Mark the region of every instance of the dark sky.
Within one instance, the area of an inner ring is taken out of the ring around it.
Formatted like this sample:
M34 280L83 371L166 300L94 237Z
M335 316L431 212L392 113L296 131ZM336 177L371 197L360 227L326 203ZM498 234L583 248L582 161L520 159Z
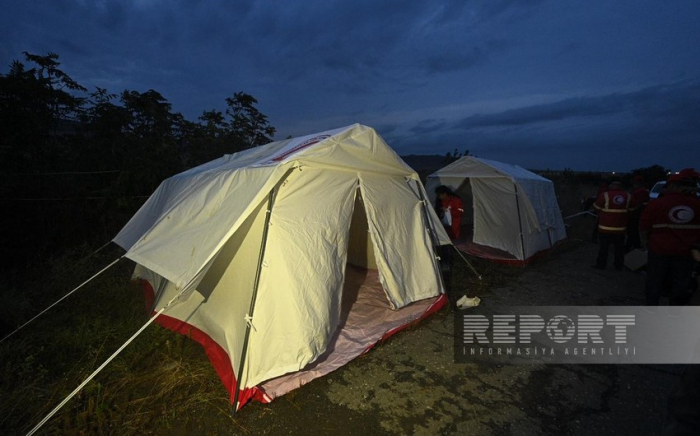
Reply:
M205 110L225 108L225 98L240 90L253 95L277 132L275 139L309 134L358 122L375 128L399 154L443 154L453 149L534 169L559 169L621 171L658 164L674 170L689 166L700 167L700 0L475 0L436 1L324 0L266 1L182 0L0 0L0 72L6 73L12 60L23 60L22 52L59 54L63 70L92 91L96 85L112 91L156 89L192 122Z

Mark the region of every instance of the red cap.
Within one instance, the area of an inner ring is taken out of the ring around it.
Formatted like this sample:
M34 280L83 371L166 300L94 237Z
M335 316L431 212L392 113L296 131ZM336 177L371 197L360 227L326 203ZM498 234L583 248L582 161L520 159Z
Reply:
M676 173L671 175L667 177L667 182L671 183L674 182L692 182L700 178L700 174L695 169L691 168L686 168Z

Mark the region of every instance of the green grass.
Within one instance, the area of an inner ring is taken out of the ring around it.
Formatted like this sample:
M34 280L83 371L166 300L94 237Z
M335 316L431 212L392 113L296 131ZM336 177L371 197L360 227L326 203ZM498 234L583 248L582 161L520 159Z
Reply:
M129 279L134 265L124 260L57 305L53 309L0 344L0 435L24 434L43 418L98 367L148 320L141 288ZM150 429L162 429L183 416L193 416L192 411L204 404L215 404L228 414L228 396L201 347L188 339L153 324L148 328L44 426L39 434L148 434ZM23 280L16 279L0 285L0 296L3 300L3 317L8 325L20 325L74 288L120 255L113 251L86 258L90 251L82 247L35 268L24 277L24 289L18 286Z

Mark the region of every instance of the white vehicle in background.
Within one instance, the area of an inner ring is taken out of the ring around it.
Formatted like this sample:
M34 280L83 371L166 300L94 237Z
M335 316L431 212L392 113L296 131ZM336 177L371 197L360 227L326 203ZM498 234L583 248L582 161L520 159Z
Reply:
M660 194L662 194L665 189L666 185L666 181L659 181L651 188L649 196L651 201L652 200L658 198ZM700 196L700 183L698 183L698 190L696 193L696 195Z
M655 199L659 197L659 196L663 191L665 189L666 181L659 181L654 185L650 191L649 195L650 199Z

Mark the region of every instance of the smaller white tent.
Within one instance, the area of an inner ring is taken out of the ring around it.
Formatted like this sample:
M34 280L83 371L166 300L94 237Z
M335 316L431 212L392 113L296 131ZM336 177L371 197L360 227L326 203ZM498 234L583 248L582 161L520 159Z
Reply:
M433 203L435 199L435 188L444 184L459 194L468 191L465 187L470 186L473 202L470 206L468 198L463 198L467 212L473 206L473 243L505 251L513 255L518 261L525 261L538 252L551 248L556 242L566 237L563 219L556 198L553 183L549 180L515 165L467 156L458 160L428 176L425 188Z

